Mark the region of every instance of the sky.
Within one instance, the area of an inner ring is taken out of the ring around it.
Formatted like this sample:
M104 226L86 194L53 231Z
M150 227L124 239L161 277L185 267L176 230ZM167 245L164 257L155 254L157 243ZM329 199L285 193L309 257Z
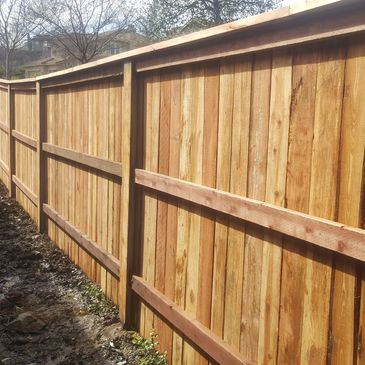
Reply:
M283 0L282 5L283 7L296 3L301 2L301 0Z

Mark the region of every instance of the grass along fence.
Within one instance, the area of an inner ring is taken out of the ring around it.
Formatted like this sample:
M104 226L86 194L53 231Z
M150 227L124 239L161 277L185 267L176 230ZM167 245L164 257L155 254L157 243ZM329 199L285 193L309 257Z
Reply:
M61 72L29 80L0 82L0 178L38 224L104 291L120 308L121 320L146 335L155 327L158 333L161 350L166 350L170 364L364 364L365 296L365 196L365 72L365 5L360 1L321 1L287 8L137 50Z

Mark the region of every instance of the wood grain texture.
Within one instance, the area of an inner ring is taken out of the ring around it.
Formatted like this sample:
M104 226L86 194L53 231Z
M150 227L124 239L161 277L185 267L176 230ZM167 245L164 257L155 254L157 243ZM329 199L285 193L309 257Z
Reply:
M222 190L229 191L230 185L230 175L226 171L230 171L232 140L233 107L232 100L234 97L234 65L230 63L220 65L220 74L218 118L217 174L216 177L216 188ZM216 222L215 229L214 254L213 263L213 274L211 322L211 330L218 336L223 337L224 322L225 304L226 265L227 259L228 221L219 217Z
M365 144L365 106L360 100L365 93L364 76L361 71L365 65L365 47L359 43L353 42L349 46L345 71L345 79L340 150L339 198L338 207L338 222L355 226L361 226L361 206L362 184L360 179L353 179L353 176L361 176L363 172ZM331 338L333 342L331 364L345 364L353 362L354 352L358 348L355 342L356 324L355 319L356 311L355 307L356 301L356 264L352 261L336 255L335 261L331 332Z
M269 128L267 173L265 199L266 202L279 206L285 205L288 144L292 82L292 55L286 51L273 53L271 83L270 110ZM276 364L279 322L282 261L282 235L265 231L263 245L262 279L261 286L260 318L258 363L271 364Z
M344 72L344 49L340 47L336 49L322 50L318 65L318 70L316 88L316 101L314 121L314 134L312 156L311 179L311 186L309 204L309 214L330 219L336 219L337 173L339 154L342 103ZM309 247L306 255L307 259L305 284L307 291L304 300L304 311L303 332L301 348L301 363L325 363L327 354L330 306L331 272L332 257L327 253Z
M114 275L118 278L119 276L119 272L120 262L101 247L82 233L77 227L75 227L61 215L56 211L46 204L43 207L44 212L62 229L76 241L80 245L87 251Z
M229 346L217 336L194 319L186 312L182 310L172 301L163 295L140 277L133 276L133 290L148 304L156 311L157 311L176 328L183 333L205 352L217 361L220 365L246 365L253 364L243 359L235 349Z
M151 171L158 171L159 122L160 108L160 75L149 78L146 82L146 94L145 98L146 102L145 129L145 151L144 162L145 168ZM144 231L143 270L143 276L147 282L153 285L155 280L156 238L157 220L157 199L156 195L145 194L144 199ZM149 309L142 307L141 316L144 318L140 320L145 324L142 333L147 336L154 329L154 315Z
M190 218L189 207L185 205L179 205L177 220L176 266L175 275L175 287L174 302L181 308L185 308L187 268L187 250L189 241L190 223ZM189 164L192 158L190 147L191 129L191 116L190 112L193 101L192 98L192 79L193 75L191 70L184 70L181 75L182 82L181 89L181 137L179 149L179 178L191 179ZM175 332L173 339L172 363L183 364L184 356L184 343L182 337Z
M290 126L288 140L288 163L286 181L286 207L304 213L308 213L311 167L311 160L313 136L318 51L314 48L308 48L303 51L296 50L293 57L292 95L291 99ZM298 289L304 287L305 270L306 266L305 253L308 246L303 242L290 237L283 237L283 244L282 273L281 287L279 335L277 364L285 364L300 363L301 340L303 317L304 290Z

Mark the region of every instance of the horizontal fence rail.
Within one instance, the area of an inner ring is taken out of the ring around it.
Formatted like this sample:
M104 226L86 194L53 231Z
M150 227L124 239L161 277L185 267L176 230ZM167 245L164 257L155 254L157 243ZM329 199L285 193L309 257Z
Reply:
M8 126L7 126L2 123L0 123L0 129L6 133L10 132L9 131L9 130Z
M12 132L12 136L17 140L25 144L34 149L37 149L37 140L33 138L27 136L14 130Z
M101 247L84 235L80 230L75 227L63 217L59 214L56 211L46 204L43 205L43 210L47 216L51 219L69 235L83 248L102 264L105 267L116 277L119 278L119 272L120 262L114 257Z
M12 176L12 180L19 189L31 200L33 204L37 206L38 204L38 199L37 195L33 192L14 175Z
M137 169L135 173L135 182L142 186L186 200L229 215L299 239L365 262L365 230L346 226L342 224L272 205L261 201L257 201L207 187L159 174Z
M44 151L55 156L63 158L97 170L102 171L107 173L118 177L122 177L122 166L120 163L101 158L87 154L75 151L57 146L45 143L43 143L42 147L43 151Z
M252 365L252 363L245 361L239 353L233 348L223 341L199 322L183 311L170 300L141 278L134 275L132 282L132 288L142 299L148 305L156 311L177 329L193 343L221 365Z

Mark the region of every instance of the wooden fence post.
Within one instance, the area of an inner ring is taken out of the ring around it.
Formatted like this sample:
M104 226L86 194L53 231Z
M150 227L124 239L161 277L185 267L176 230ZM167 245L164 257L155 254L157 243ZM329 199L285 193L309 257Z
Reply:
M46 201L47 188L46 173L47 166L45 157L42 148L42 144L45 139L45 119L44 121L42 90L41 85L39 81L36 82L36 95L37 119L38 136L37 143L37 147L38 183L38 189L37 193L38 201L38 215L38 228L39 232L46 232L46 223L47 219L43 211L43 205Z
M8 137L9 147L8 145L9 151L9 194L11 198L15 198L16 193L15 184L13 180L13 175L17 174L16 173L15 160L15 141L12 135L13 130L15 127L14 123L15 121L14 108L14 104L11 85L8 83L8 116L7 114L9 131Z
M120 320L128 327L132 326L131 303L132 292L131 285L132 274L131 270L133 263L134 246L133 244L135 235L134 232L134 189L133 174L135 166L135 155L136 151L135 136L136 134L135 129L135 113L136 109L135 104L136 100L135 95L136 91L135 74L132 62L128 61L124 65L123 80L122 121L122 134L121 138L122 148L122 164L121 225L120 260Z

